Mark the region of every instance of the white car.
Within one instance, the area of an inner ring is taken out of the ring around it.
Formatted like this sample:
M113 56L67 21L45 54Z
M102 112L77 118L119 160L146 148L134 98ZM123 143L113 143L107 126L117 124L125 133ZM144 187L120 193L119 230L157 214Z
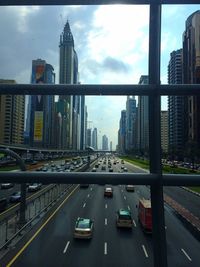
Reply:
M34 183L30 185L29 184L28 190L29 192L33 192L37 191L41 189L41 184L39 183Z

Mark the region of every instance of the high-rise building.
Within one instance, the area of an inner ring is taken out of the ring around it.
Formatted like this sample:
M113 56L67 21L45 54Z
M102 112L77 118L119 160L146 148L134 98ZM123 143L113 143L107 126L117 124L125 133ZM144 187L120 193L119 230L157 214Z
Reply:
M135 124L136 120L136 101L134 96L130 97L130 96L127 97L126 106L126 138L125 147L127 151L130 151L134 149L136 144L135 136L136 126Z
M96 151L98 148L97 133L97 128L94 128L92 132L92 146Z
M189 16L186 22L186 28L183 34L183 84L200 84L200 9ZM185 115L187 118L186 124L187 123L186 129L189 131L186 133L187 137L186 145L190 145L193 144L196 148L196 149L200 150L200 115L199 117L200 111L200 96L188 96L186 104L186 111Z
M58 101L62 101L67 106L64 108L65 112L60 114L65 118L66 122L62 124L63 129L62 132L66 134L63 136L63 141L62 141L64 148L69 149L84 149L85 140L82 139L85 137L85 126L84 119L85 111L84 113L85 103L84 96L66 96L60 96ZM76 84L79 82L78 73L78 57L74 47L74 41L72 33L70 27L68 20L65 25L63 33L60 36L60 42L59 46L60 50L60 63L59 84Z
M161 111L161 143L162 151L167 153L168 151L168 111Z
M35 147L52 148L54 147L54 136L55 138L54 129L54 121L55 105L54 96L46 96L38 95L36 96L34 95L30 97L30 114L27 114L27 116L30 116L30 145ZM32 70L31 83L36 84L55 84L55 75L53 67L44 60L38 59L32 61Z
M25 103L25 96L21 95L0 95L0 129L1 127L0 134L0 143L5 144L19 145L24 143L24 125ZM8 80L0 79L0 83L15 84L16 84L15 80Z
M184 112L185 102L185 97L183 96L174 96L174 95L168 97L168 112L169 142L169 153L177 156L182 154L184 149L185 138L184 136L185 128L184 124L185 116ZM171 84L182 84L182 49L180 49L170 53L170 60L168 66L168 83Z
M110 151L112 151L112 141L110 141Z
M118 150L123 153L125 152L125 148L126 134L126 110L122 110L121 112L121 116L119 126L118 142Z
M92 144L92 129L90 128L88 129L87 130L87 141L86 139L87 143L87 146L90 146L91 148Z
M108 139L106 135L103 135L102 138L102 150L108 150Z
M149 149L149 97L147 96L138 96L138 100L137 119L137 148L141 154L143 154L148 153ZM148 76L146 75L142 75L140 78L139 84L148 84Z

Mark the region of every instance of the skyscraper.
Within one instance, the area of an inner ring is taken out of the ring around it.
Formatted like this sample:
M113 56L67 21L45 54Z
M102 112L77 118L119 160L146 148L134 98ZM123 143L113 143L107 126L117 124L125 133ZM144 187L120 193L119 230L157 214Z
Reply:
M61 114L64 119L65 117L65 123L63 119L62 129L63 128L62 132L65 133L62 135L63 141L62 139L63 148L68 149L79 149L84 147L84 142L83 138L85 131L84 114L85 114L83 105L85 101L84 100L84 96L60 96L58 101L62 101L65 107ZM60 42L59 46L60 50L60 54L59 83L62 84L76 84L79 82L78 75L78 57L74 47L74 41L72 33L70 27L68 20L65 25L63 33L60 36Z
M184 133L185 129L184 124L184 116L185 118L184 109L185 97L181 96L169 96L168 99L168 112L169 136L169 153L172 155L180 155L183 153L184 145ZM180 49L170 53L170 60L168 66L168 83L171 84L182 84L182 49Z
M94 128L92 132L92 146L96 151L98 149L97 136L97 128Z
M0 129L1 127L0 134L0 143L6 144L19 145L24 143L24 124L25 102L25 96L21 95L0 95ZM8 80L0 79L0 83L16 84L17 83L13 80Z
M140 152L142 154L148 153L149 149L149 97L147 96L138 96L138 100L137 121L137 148ZM148 84L148 76L146 75L142 75L140 78L139 84Z
M120 152L124 153L125 152L125 148L126 134L126 110L122 110L121 112L121 116L119 126L118 144L118 148Z
M134 96L130 97L130 96L127 97L126 106L126 138L125 147L127 151L130 151L134 149L136 144L135 136L136 126L135 124L136 120L136 101Z
M200 9L189 16L186 22L186 28L183 34L183 84L200 84ZM188 128L187 137L187 144L189 145L193 144L197 149L200 149L200 115L199 117L200 111L200 96L188 96L186 104L187 108L186 112L187 120L187 130Z
M30 97L30 106L31 104L30 113L26 115L30 117L30 145L33 146L47 148L53 148L54 146L53 133L54 129L53 127L55 107L54 102L54 96L46 96L38 95L36 96L34 95ZM36 84L55 84L55 75L53 67L44 60L38 59L32 61L32 70L31 83Z
M168 111L161 111L161 143L162 151L164 152L168 152Z
M108 150L108 139L106 135L103 135L102 138L102 150Z

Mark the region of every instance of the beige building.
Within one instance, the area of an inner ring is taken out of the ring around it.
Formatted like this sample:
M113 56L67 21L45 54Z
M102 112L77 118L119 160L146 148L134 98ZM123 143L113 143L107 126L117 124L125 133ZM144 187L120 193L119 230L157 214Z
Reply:
M168 152L168 111L161 111L161 143L162 151L164 152Z
M23 144L24 142L24 124L25 102L25 96L21 95L0 95L0 143L3 144ZM17 83L13 80L8 80L0 79L0 83L14 84Z

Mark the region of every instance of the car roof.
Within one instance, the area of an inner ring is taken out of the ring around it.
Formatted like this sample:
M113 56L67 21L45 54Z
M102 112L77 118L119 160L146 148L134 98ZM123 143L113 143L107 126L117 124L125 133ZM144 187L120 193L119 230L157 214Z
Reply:
M120 215L130 215L131 214L129 210L121 209L118 211Z

